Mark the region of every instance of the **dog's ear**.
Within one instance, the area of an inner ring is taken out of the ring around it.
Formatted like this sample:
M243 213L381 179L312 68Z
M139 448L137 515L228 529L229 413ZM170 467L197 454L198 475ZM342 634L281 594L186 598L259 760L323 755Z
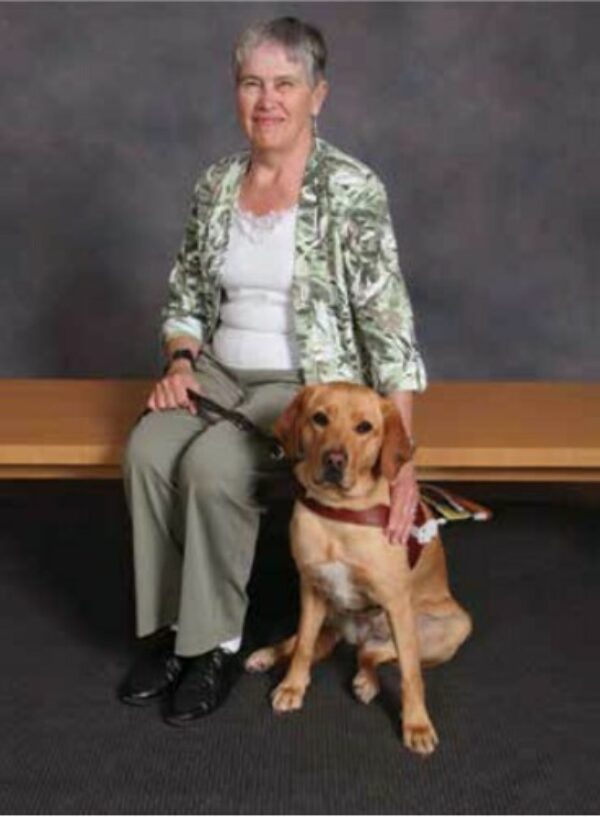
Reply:
M302 456L301 435L301 422L304 412L304 408L307 392L306 387L301 390L298 393L275 422L273 429L275 437L279 440L288 458L293 461L298 459Z
M381 403L384 419L384 435L378 465L378 471L390 482L394 480L402 464L410 459L413 453L413 444L406 431L400 412L392 400L388 398L383 398Z

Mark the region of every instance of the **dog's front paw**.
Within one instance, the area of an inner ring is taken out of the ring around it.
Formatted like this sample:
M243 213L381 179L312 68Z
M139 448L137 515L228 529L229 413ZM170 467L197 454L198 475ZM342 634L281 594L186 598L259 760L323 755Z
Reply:
M305 692L305 688L289 684L284 681L273 691L271 699L273 710L278 713L290 712L301 709L303 702Z
M352 684L354 694L357 700L365 704L369 704L377 695L380 689L378 679L374 673L361 668L354 677Z
M438 736L431 722L427 718L426 720L406 723L403 727L403 737L404 745L412 751L423 756L427 756L433 753L439 742Z
M258 649L249 655L244 664L246 671L254 673L265 672L272 668L276 662L276 657L275 650L271 647L264 647L266 648Z

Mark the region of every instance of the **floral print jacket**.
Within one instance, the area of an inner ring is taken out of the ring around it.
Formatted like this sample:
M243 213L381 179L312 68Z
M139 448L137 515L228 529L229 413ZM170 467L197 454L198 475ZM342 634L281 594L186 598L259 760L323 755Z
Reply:
M384 395L396 390L424 391L427 384L426 371L416 342L412 309L400 266L385 188L372 169L321 139L316 137L306 168L298 204L295 238L295 260L292 293L296 334L303 377L306 383L346 380L365 383ZM162 315L162 337L164 341L185 334L209 345L218 323L221 296L220 271L227 248L232 211L249 161L249 151L230 156L208 167L195 186L184 239L169 277L169 297Z

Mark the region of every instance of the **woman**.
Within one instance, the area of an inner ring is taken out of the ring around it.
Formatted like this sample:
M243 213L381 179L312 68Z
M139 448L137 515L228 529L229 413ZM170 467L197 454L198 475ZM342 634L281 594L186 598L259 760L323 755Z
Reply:
M170 277L170 290L162 329L168 368L148 399L149 412L132 432L124 461L125 486L133 524L137 629L145 647L120 689L120 698L127 703L143 704L167 693L166 722L182 725L215 710L226 698L239 667L236 659L247 605L246 588L254 553L261 510L254 496L257 479L271 468L259 441L223 421L211 425L199 416L188 389L236 409L267 430L303 383L345 379L364 382L393 398L410 433L412 392L426 389L426 373L415 343L411 308L399 266L384 186L369 168L316 137L316 120L327 94L325 44L318 30L295 19L283 18L247 30L239 39L234 55L237 113L250 150L225 159L208 168L197 183L183 244ZM392 543L402 544L407 538L418 494L413 462L403 465L393 489L393 506L388 533Z

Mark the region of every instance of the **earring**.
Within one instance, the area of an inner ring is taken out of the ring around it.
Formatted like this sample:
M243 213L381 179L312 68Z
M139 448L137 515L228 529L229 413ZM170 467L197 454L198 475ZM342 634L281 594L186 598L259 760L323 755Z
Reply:
M312 115L312 134L315 139L316 137L317 139L318 135L317 116L316 115Z

